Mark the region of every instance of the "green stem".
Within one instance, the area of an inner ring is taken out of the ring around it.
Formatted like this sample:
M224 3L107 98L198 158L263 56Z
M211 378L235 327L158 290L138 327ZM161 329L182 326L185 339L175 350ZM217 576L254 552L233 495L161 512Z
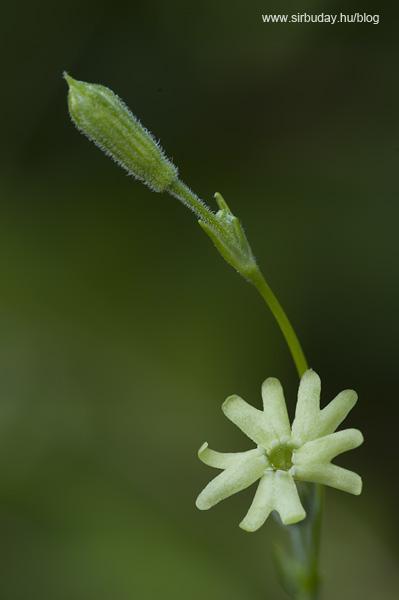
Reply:
M202 227L208 234L223 257L247 280L253 284L271 311L277 322L288 346L300 378L308 368L307 361L296 333L279 301L266 281L255 260L245 235L237 219L230 211L223 201L223 210L216 214L181 181L177 179L166 190L192 210L202 222L208 225ZM319 562L320 529L322 510L322 486L311 484L303 484L301 496L308 517L299 524L283 528L289 535L289 548L283 551L281 570L287 590L294 600L318 600L319 596ZM224 220L220 217L223 212L227 215Z
M288 575L292 579L290 587L292 598L296 600L318 600L320 591L319 562L319 557L323 500L323 490L321 485L306 484L302 486L306 500L307 519L297 525L288 527L289 543L288 564L294 563L297 567ZM277 322L288 346L300 378L308 368L308 363L296 333L280 303L257 266L247 278L258 291L271 311Z
M308 368L307 361L298 338L285 312L277 298L268 284L258 267L248 278L250 282L254 285L264 300L271 311L277 322L285 339L290 351L300 378Z
M186 184L177 178L170 185L166 191L169 193L189 208L203 221L210 224L214 229L220 233L224 232L215 214Z

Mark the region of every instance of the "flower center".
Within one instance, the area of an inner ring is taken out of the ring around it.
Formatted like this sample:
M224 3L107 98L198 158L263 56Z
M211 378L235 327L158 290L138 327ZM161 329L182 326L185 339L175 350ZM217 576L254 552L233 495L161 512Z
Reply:
M292 461L293 447L285 444L276 446L267 452L268 457L274 469L288 471L292 466Z

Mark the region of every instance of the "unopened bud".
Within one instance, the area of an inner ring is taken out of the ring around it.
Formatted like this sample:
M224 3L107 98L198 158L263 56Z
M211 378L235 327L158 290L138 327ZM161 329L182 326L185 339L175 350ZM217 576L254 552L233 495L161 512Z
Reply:
M162 149L149 131L145 129L118 96L105 86L77 81L65 73L64 76L69 86L68 103L70 115L77 128L132 175L155 191L162 192L166 190L172 182L176 180L178 175L177 168L165 155Z

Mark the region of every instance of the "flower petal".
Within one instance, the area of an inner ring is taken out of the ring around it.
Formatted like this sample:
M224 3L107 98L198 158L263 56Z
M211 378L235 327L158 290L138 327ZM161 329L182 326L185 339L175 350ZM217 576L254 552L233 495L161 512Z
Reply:
M289 472L280 470L275 472L275 508L279 514L284 525L288 525L296 523L302 520L306 517L306 513L301 503L296 485L292 476Z
M259 455L259 449L250 450L245 452L229 453L223 453L215 451L209 448L207 442L205 442L198 451L198 458L204 463L209 466L220 469L226 469L236 464L245 457L250 455L255 456Z
M227 398L223 404L222 409L227 418L233 422L237 426L252 440L265 448L272 442L275 436L272 430L266 420L263 412L255 408L236 395Z
M301 379L298 392L298 396L295 417L292 427L292 434L294 439L297 438L303 440L309 439L310 429L318 419L320 407L320 398L321 384L320 379L316 372L310 369L304 373Z
M355 429L346 429L317 439L306 443L300 448L294 451L292 460L295 465L304 465L312 463L320 464L329 462L337 456L342 453L360 446L363 442L363 436L359 430Z
M334 432L345 418L356 403L358 398L357 393L353 390L344 390L337 395L320 413L317 436L320 437Z
M289 419L283 391L280 381L276 378L270 377L263 382L262 389L262 394L264 409L264 414L267 421L270 425L270 428L274 430L277 438L290 437L291 431Z
M333 464L309 464L307 465L294 466L291 471L295 479L302 481L317 483L330 486L335 488L352 494L359 495L362 489L362 481L360 476L353 472Z
M260 528L265 522L272 510L274 510L274 471L267 471L260 480L260 481L252 503L246 515L239 526L246 531L253 532Z
M207 510L224 499L248 487L262 476L268 464L266 457L260 450L256 449L236 463L225 470L212 480L199 495L196 501L196 506L201 510Z

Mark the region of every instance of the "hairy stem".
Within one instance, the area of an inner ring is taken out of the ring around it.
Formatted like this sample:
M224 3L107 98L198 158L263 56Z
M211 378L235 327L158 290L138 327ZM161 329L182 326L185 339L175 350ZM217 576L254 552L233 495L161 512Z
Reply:
M223 232L214 212L207 206L205 202L198 197L185 183L178 179L177 179L171 183L167 190L167 192L176 198L195 213L199 219L209 224L217 231Z

